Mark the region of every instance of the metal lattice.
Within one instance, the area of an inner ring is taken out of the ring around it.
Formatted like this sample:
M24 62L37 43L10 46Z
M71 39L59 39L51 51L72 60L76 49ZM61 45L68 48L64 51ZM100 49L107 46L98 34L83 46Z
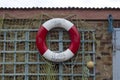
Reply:
M36 48L35 41L36 33L38 30L38 26L36 27L31 27L35 24L33 22L32 25L29 21L25 20L18 20L19 24L24 24L22 25L15 24L15 21L13 20L9 20L9 19L5 21L3 26L4 26L0 31L0 80L95 80L95 66L91 69L87 68L86 65L87 61L92 60L94 63L95 61L95 30L87 30L83 29L83 30L78 27L79 32L81 35L81 46L79 49L78 53L71 59L65 62L59 63L53 63L46 60L40 55ZM68 48L70 42L69 35L64 29L52 29L49 33L46 40L47 46L53 51L61 52ZM42 20L43 22L45 21L43 20ZM40 24L39 22L38 25Z

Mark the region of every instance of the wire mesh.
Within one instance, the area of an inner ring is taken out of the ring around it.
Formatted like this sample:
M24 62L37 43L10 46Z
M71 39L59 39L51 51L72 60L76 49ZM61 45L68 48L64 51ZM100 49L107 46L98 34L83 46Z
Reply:
M91 69L87 68L86 63L88 62L86 61L92 60L95 64L95 30L93 29L86 29L85 27L81 27L81 25L82 25L86 26L80 22L82 21L78 19L71 19L71 16L66 17L66 18L74 23L77 27L81 36L81 45L77 54L71 59L65 62L58 63L54 63L47 60L42 57L37 50L35 43L35 39L37 31L39 26L48 19L50 19L47 17L42 15L40 19L4 19L3 26L1 26L2 28L0 31L0 80L95 80L95 66ZM67 49L70 43L69 35L68 32L63 29L59 28L55 28L50 31L49 32L47 36L46 41L48 48L52 50L52 51L61 52Z

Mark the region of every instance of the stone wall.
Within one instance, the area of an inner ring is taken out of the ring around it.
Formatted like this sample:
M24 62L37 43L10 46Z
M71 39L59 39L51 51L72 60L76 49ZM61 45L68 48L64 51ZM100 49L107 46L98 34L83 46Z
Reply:
M96 26L96 73L97 77L96 75L96 80L112 80L112 55L113 51L112 38L112 33L108 33L107 28L108 30L108 22L106 21L99 21L101 22L93 21L96 23L94 23ZM114 22L113 26L115 27L119 27L120 25L120 21L114 21Z
M107 32L108 26L107 21L103 21L101 22L95 24L97 24L96 31L96 76L97 74L96 79L97 80L112 80L112 34Z
M115 14L116 12L119 13L119 11L117 10L102 10L102 12L96 12L101 10L66 10L68 11L64 10L52 10L52 13L51 10L26 10L28 11L24 10L10 10L12 11L6 10L2 10L0 14L2 16L6 13L12 15L16 17L16 16L21 18L25 18L24 16L25 16L24 14L28 15L27 16L26 18L30 17L30 16L37 15L36 13L40 14L43 13L52 14L52 15L54 14L61 15L59 14L64 15L66 12L66 15L70 15L74 14L78 15L79 20L80 19L82 19L80 18L85 19L89 18L89 20L85 22L88 22L90 26L96 30L96 37L95 35L96 41L96 80L112 80L112 53L113 49L112 46L113 48L112 41L112 35L110 32L109 34L107 30L108 28L108 24L107 17L109 14L110 13L114 13L114 15L119 16ZM117 21L114 21L114 25L115 27L119 27L120 25L120 16L115 18L117 18ZM87 15L86 13L90 13L89 12L91 13ZM92 14L93 12L95 15L95 16ZM100 15L101 16L103 17L101 19ZM61 12L60 13L60 14L57 13ZM97 16L98 14L99 16L99 17ZM101 15L103 15L104 13L104 16ZM82 16L83 15L85 16ZM95 18L96 17L98 18ZM100 18L100 21L99 19Z
M112 80L112 53L113 49L112 40L112 33L109 33L108 30L108 21L89 21L90 25L92 23L93 26L95 26L96 32L96 80ZM114 22L113 26L115 27L119 27L120 25L120 21L114 21Z

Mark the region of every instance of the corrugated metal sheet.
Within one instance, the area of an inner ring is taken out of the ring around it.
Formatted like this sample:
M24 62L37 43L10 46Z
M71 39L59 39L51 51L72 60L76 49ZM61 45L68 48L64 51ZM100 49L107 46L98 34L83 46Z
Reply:
M9 9L23 9L27 10L28 9L101 9L99 10L104 9L111 9L109 10L113 9L117 9L115 10L120 9L120 7L0 7L0 9L4 10L4 9L8 10Z

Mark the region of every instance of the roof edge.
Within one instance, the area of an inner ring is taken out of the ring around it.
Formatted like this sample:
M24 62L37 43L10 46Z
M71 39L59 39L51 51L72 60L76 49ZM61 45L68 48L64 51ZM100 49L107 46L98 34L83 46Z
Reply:
M109 9L108 10L116 9L114 10L120 10L120 7L0 7L0 10L32 10L37 9L46 10L50 9L49 10L53 9L52 10L60 9L64 10L62 9L70 9L68 10L73 9L71 10L76 9L84 9L82 10L86 9L99 10L105 9L105 10Z

